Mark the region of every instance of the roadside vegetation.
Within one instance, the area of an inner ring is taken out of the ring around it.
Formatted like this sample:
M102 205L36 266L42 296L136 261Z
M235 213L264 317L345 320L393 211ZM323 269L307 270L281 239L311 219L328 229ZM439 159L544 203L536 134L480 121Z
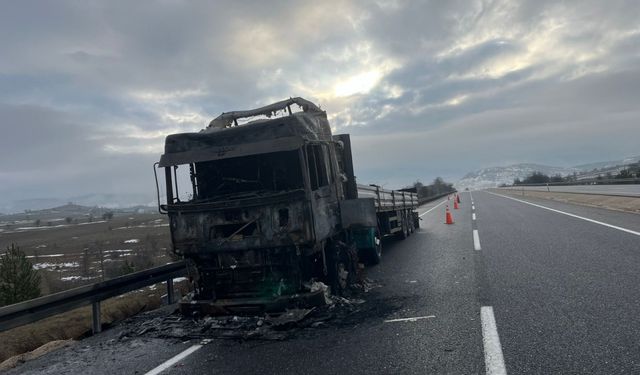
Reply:
M512 186L521 185L536 184L559 183L570 183L579 181L577 173L574 173L570 175L564 176L558 174L550 176L538 171L536 171L531 174L522 180L518 178L514 179ZM640 163L634 163L621 170L616 175L609 172L597 175L596 180L627 179L640 178ZM590 173L595 173L599 170L595 169ZM503 187L508 185L505 184L500 186Z
M441 177L437 177L430 185L426 185L419 181L417 181L413 184L413 188L416 190L419 199L426 199L443 194L449 193L455 190L452 184L444 181Z
M26 257L25 253L18 247L12 244L7 249L4 255L0 256L0 306L4 306L39 297L40 295L40 286L41 278L37 270L33 269L32 265Z

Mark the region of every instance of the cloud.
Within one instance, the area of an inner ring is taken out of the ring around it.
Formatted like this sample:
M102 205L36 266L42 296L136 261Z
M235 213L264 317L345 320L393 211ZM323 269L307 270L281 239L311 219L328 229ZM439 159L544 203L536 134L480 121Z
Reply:
M322 2L187 2L170 0L148 4L119 1L90 2L60 1L54 4L26 1L7 4L0 15L0 43L4 47L0 66L0 173L4 200L86 192L147 192L153 184L150 165L159 157L166 134L199 130L222 111L250 108L291 96L304 96L326 108L335 131L352 133L357 168L362 182L384 182L397 187L417 179L429 180L440 174L453 180L476 168L519 161L570 165L637 154L637 147L630 141L639 137L636 103L640 55L640 10L631 0L566 2L548 1L395 1L334 0Z

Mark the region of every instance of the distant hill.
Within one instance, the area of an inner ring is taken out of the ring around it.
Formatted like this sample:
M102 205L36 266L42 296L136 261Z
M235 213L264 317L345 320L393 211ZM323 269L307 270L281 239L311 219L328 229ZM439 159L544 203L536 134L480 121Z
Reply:
M549 175L554 175L559 174L564 176L578 171L576 168L569 168L557 167L535 164L524 163L501 167L494 167L484 168L467 174L460 180L453 185L459 190L464 190L465 188L474 189L481 189L499 186L501 184L511 184L516 178L523 179L536 171Z
M61 221L68 217L75 219L92 217L99 220L105 212L113 212L117 214L134 213L152 213L157 212L157 208L149 206L134 206L122 208L111 208L95 206L92 207L68 203L60 206L38 210L26 210L22 212L7 214L0 214L0 222L28 220L27 221L38 219L44 223L48 221Z
M0 206L0 211L7 213L19 213L28 210L40 210L63 206L70 202L76 205L90 207L103 207L113 209L119 209L137 206L154 206L157 204L154 194L104 194L97 193L63 198L41 198L17 200L7 204Z
M599 162L580 165L569 167L561 167L527 163L516 164L508 166L494 167L484 168L467 174L453 185L459 190L470 189L481 189L499 186L501 184L512 184L515 178L523 179L537 171L550 176L558 174L565 176L576 172L578 179L596 178L599 175L606 175L607 173L616 174L627 165L640 161L640 156L634 156L619 160Z

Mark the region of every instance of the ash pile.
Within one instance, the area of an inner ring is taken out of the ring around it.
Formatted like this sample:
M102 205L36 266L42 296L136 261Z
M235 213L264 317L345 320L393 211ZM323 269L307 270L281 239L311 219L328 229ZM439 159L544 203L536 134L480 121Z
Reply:
M331 295L328 287L320 282L314 282L309 287L312 291L320 289L324 292L324 303L310 308L293 308L277 313L267 313L251 316L242 316L238 315L193 317L184 316L176 311L150 319L142 315L138 317L131 318L124 331L119 336L120 340L137 337L171 338L182 340L197 339L284 340L301 330L345 325L360 320L355 317L366 305L367 301L361 297L372 289L380 285L369 279L365 279L360 282L352 285L342 296Z

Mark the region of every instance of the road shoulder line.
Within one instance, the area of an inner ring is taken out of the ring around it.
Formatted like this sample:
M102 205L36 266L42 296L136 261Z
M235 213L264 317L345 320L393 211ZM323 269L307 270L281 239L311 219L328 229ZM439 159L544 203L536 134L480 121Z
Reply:
M418 216L421 217L430 212L442 204L447 201L446 199L442 201L433 207L423 213Z
M562 214L575 218L583 220L625 232L635 235L640 236L640 232L638 232L625 228L606 223L592 219L573 214L541 205L522 200L507 196L487 191L487 193L497 196L509 199L516 201L536 207L548 210L554 212Z

